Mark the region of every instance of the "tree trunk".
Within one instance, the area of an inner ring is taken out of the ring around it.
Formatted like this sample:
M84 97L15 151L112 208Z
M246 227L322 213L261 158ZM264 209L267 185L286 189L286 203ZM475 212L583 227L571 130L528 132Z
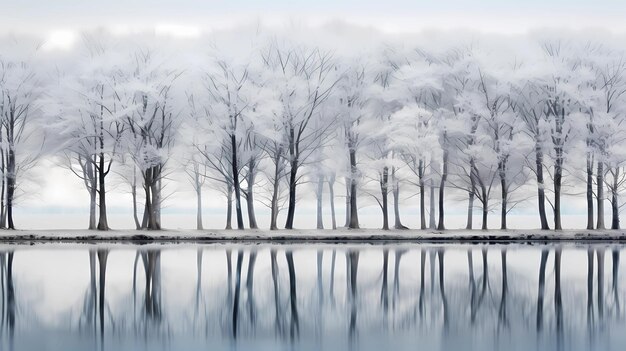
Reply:
M388 215L388 167L384 166L380 181L381 196L382 196L381 208L383 217L383 221L382 230L389 230Z
M604 164L602 161L598 161L597 170L597 222L596 229L601 229L601 230L605 229L604 216Z
M555 230L562 230L561 219L561 196L562 174L562 170L561 166L557 164L555 167L554 184L554 214Z
M2 125L0 125L0 173L1 177L0 198L0 229L6 229L6 173L5 152L2 146L3 142L2 141Z
M133 171L133 181L131 185L131 192L133 204L133 217L136 227L137 231L141 229L141 225L138 219L138 215L137 196L136 175L136 167Z
M234 134L231 134L231 158L233 181L234 192L235 200L235 205L237 224L237 228L242 231L244 228L243 218L241 206L241 193L239 179L239 173L237 157L237 149L236 138Z
M99 217L97 229L105 231L109 229L107 217L106 202L106 193L105 182L106 172L104 168L105 166L105 157L103 153L100 153L99 158L99 165L97 168L99 178L98 180L99 190L98 194L99 200Z
M444 217L444 193L445 185L448 174L448 151L447 147L444 147L443 154L443 168L442 173L439 190L439 218L437 230L445 230ZM447 142L447 138L444 131L444 141Z
M16 183L16 179L15 168L16 166L15 153L11 146L9 146L7 161L7 192L6 209L7 215L8 229L15 229L13 218L13 210L14 198Z
M255 213L254 204L254 192L253 187L255 182L256 172L256 162L253 158L249 162L247 180L247 191L246 195L247 207L249 222L249 227L252 229L258 229Z
M424 230L426 228L425 199L425 194L424 173L424 169L423 160L419 160L418 173L419 182L420 200L420 229Z
M483 230L487 230L488 228L488 204L489 200L485 187L483 187L482 192L483 199L482 204L483 202L482 211L482 224L481 229Z
M467 220L466 229L468 230L472 230L473 228L473 211L475 194L475 190L471 190L469 193L468 199Z
M94 165L90 156L83 164L82 162L82 157L79 157L79 164L80 162L83 169L83 176L87 191L88 191L90 200L89 204L90 212L88 230L95 230L97 227L96 206L97 188L96 175L94 171Z
M282 152L282 148L277 148L276 152L273 156L274 168L274 173L272 191L272 196L270 206L271 213L270 214L270 230L277 230L277 219L279 210L278 207L280 184L281 172L281 168L280 159Z
M289 133L289 149L290 163L289 186L288 211L286 220L285 229L293 229L294 218L295 216L296 196L297 176L298 167L299 167L298 153L296 149L295 132L294 128L290 126Z
M619 174L620 170L617 166L613 175L613 185L611 191L612 218L611 229L620 229L619 210L618 190L619 182Z
M394 229L409 229L401 223L400 215L399 210L399 203L400 199L399 192L400 191L399 186L399 182L396 176L396 171L394 167L392 171L393 188L394 210Z
M507 227L508 199L508 190L507 185L506 178L504 173L501 173L500 179L501 183L501 229L506 231Z
M324 179L322 176L318 176L317 186L316 193L316 211L317 229L324 229L323 223L322 204L323 196L322 198L323 188Z
M547 219L545 205L545 189L543 173L543 152L539 140L536 140L535 147L535 156L537 185L538 197L538 209L540 218L541 228L543 230L550 230L549 225Z
M593 198L593 159L590 152L587 153L586 173L587 177L586 178L586 190L587 212L587 225L586 230L593 230L594 226L593 221L594 221Z
M345 206L346 204L345 211L345 222L344 227L349 227L350 223L350 190L351 182L349 177L345 177L346 193L346 197Z
M358 229L359 227L358 213L357 200L357 178L356 151L354 147L350 147L349 155L350 161L351 172L350 183L350 219L349 228L354 229Z
M337 229L336 218L335 210L334 193L334 188L335 176L333 175L331 176L330 176L328 181L329 193L329 197L331 214L332 228L333 230Z
M228 189L227 190L227 209L226 224L225 229L228 230L232 229L232 200L233 192L232 188L233 187L228 184L227 185Z
M199 173L195 171L195 183L197 202L196 228L198 230L202 230L203 228L202 211L202 188L201 183L199 177Z
M429 229L434 229L436 228L435 215L435 189L432 178L429 183L429 188L430 192L429 197Z

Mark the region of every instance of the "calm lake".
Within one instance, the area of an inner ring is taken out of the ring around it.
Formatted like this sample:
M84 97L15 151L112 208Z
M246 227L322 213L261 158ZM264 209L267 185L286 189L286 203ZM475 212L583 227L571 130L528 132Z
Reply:
M0 246L0 350L424 350L622 350L626 348L625 263L620 259L625 247L617 244L566 243L543 245L448 245L414 244L388 245L290 245L286 244L136 245L41 244Z

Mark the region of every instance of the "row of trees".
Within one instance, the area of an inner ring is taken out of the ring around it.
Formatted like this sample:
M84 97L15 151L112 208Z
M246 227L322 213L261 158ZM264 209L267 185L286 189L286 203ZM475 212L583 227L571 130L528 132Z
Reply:
M404 229L399 212L404 199L419 195L420 228L445 229L445 209L467 202L467 229L472 229L475 209L482 214L482 229L486 229L490 212L499 211L501 229L507 229L507 214L521 203L536 203L541 229L562 229L562 196L585 190L589 229L618 228L626 151L620 144L626 134L625 119L626 65L622 52L599 44L554 40L540 42L522 56L464 45L430 51L386 43L366 52L345 54L285 38L257 36L251 49L218 49L208 44L209 54L190 50L182 54L147 44L140 45L101 34L86 34L81 48L59 59L54 69L40 60L3 56L0 62L2 183L2 225L13 229L12 210L18 175L42 155L59 158L83 182L90 199L89 229L108 230L106 195L111 175L126 182L132 195L135 228L160 229L165 185L185 170L197 195L197 228L202 229L202 190L208 186L225 194L228 229L234 212L237 229L251 228L258 228L254 207L261 203L270 209L270 229L278 229L279 211L286 209L285 228L292 230L303 183L312 184L316 198L317 228L323 228L323 188L328 188L333 229L337 227L335 215L335 183L345 184L345 227L359 228L359 201L371 201L381 208L383 229L390 229L389 214L392 202L395 228ZM606 201L611 205L611 225L604 224ZM554 224L548 223L548 208L553 209Z

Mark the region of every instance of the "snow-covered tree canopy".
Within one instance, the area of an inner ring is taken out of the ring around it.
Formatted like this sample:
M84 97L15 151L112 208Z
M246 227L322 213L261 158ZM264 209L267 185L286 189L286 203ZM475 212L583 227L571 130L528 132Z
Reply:
M518 208L537 208L540 227L561 229L562 196L587 199L588 228L604 228L604 202L611 204L611 228L619 228L620 196L626 183L626 67L623 43L613 36L602 40L566 35L504 37L473 35L449 36L442 34L391 37L378 33L365 41L357 30L344 32L295 28L289 32L245 28L185 39L148 35L114 35L101 31L84 33L82 41L67 49L47 49L28 36L0 38L0 144L2 183L2 226L13 227L12 208L20 176L42 158L69 169L89 191L91 208L90 228L96 228L96 207L99 211L98 229L106 229L106 193L120 191L118 187L106 187L109 171L132 192L136 228L160 229L162 205L169 195L162 191L167 184L192 185L198 197L198 228L202 227L200 196L203 187L225 195L229 228L234 201L238 228L243 229L246 208L249 227L257 228L254 204L260 200L271 209L270 227L278 228L277 218L285 206L286 228L294 227L297 206L317 195L318 227L323 227L321 214L324 185L328 184L334 226L335 180L346 187L338 193L346 202L346 226L359 228L358 209L373 205L382 208L384 229L388 228L388 193L393 195L396 228L403 228L399 209L419 194L420 228L435 227L435 213L443 230L445 208L467 209L467 229L473 228L473 210L480 209L483 230L488 228L488 215L497 209L500 228L507 229L507 214ZM307 181L316 184L314 192L307 192Z

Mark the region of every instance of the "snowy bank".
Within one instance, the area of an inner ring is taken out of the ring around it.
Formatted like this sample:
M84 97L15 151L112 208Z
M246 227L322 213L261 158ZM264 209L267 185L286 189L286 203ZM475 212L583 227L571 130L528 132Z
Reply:
M335 230L238 230L163 230L159 231L137 230L117 230L101 231L79 230L29 230L1 231L0 236L0 243L53 242L120 242L135 243L158 242L170 243L181 242L199 243L222 242L241 242L350 243L377 243L412 242L436 243L441 242L459 243L502 242L549 242L572 241L601 241L626 242L626 232L619 230L596 230L592 231L578 230L547 231L537 230L490 230L486 231L476 230L448 230L444 231L422 230L390 230L366 229L352 230L343 228Z

